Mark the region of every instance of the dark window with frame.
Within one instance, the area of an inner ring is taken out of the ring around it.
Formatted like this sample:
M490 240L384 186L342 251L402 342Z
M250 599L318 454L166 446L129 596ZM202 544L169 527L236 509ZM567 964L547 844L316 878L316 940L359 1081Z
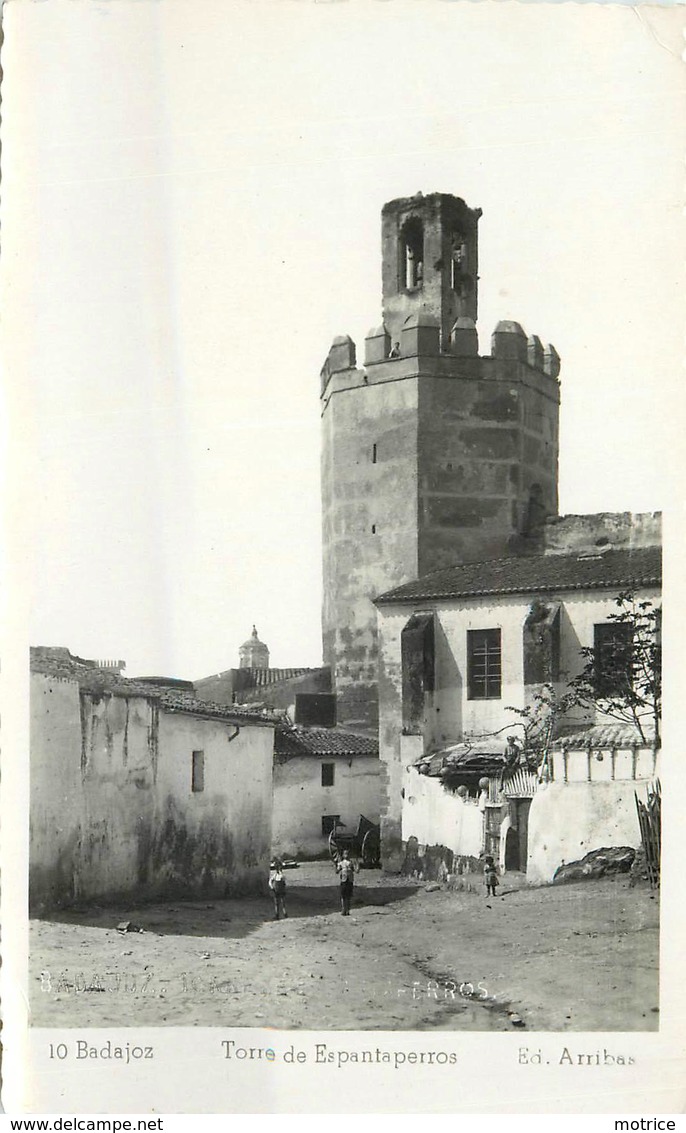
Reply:
M484 630L470 630L467 634L468 666L468 699L497 699L501 698L502 674L501 649L501 630L499 628Z
M321 768L321 785L324 787L330 787L334 786L335 771L335 767L334 763L322 763Z
M560 681L560 603L536 599L531 603L523 627L523 662L524 682L526 686Z
M401 633L402 683L402 721L404 734L422 734L426 703L426 695L434 690L435 678L435 647L434 614L415 614L408 620Z
M201 792L204 790L204 751L200 750L192 751L191 786L192 793Z
M322 831L322 836L328 838L331 833L334 832L340 820L340 815L323 815L321 819Z
M632 688L632 627L628 624L616 622L594 624L594 647L593 662L595 689L597 695L603 697L623 696Z

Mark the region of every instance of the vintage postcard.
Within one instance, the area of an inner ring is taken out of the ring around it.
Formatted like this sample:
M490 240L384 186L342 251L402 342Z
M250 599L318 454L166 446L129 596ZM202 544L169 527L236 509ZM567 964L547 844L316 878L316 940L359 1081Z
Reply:
M549 3L357 3L15 0L5 5L3 128L6 599L3 652L3 934L4 1106L11 1113L606 1113L653 1116L683 1111L685 1096L681 813L686 785L677 734L682 675L679 604L683 555L684 15L680 9Z

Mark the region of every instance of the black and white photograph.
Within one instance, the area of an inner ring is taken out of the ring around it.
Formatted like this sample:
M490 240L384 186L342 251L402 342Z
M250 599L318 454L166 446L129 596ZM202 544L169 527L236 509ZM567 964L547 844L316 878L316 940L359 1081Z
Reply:
M216 1033L226 1069L273 1057L317 1032L306 1070L390 1073L369 1109L407 1108L414 1073L422 1073L418 1110L460 1109L447 1074L462 1062L461 1033L478 1045L478 1072L463 1096L489 1111L534 1107L527 1069L544 1062L540 1084L567 1081L560 1108L632 1110L632 1089L650 1090L641 1041L656 1055L683 1004L664 976L684 946L674 889L684 862L677 831L684 784L674 726L679 699L678 610L663 601L663 529L667 587L678 582L683 516L684 63L680 18L671 8L535 3L252 3L57 0L5 5L3 140L7 582L5 671L17 684L2 713L19 738L2 760L11 875L2 894L19 911L2 998L40 1059L23 1070L23 1107L75 1110L78 1065L159 1075L155 1107L213 1113L231 1108L150 1056L138 1033L193 1045ZM652 1112L679 1111L681 1064L666 1060L653 1082ZM274 1094L234 1104L272 1111L296 1106ZM305 1108L348 1106L314 1083ZM521 1076L502 1098L491 1083Z

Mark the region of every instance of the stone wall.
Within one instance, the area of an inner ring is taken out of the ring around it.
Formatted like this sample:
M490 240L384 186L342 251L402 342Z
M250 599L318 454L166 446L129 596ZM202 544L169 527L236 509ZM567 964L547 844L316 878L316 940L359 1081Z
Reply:
M515 323L497 336L492 358L458 358L438 354L438 328L433 328L437 356L394 357L369 366L364 374L357 370L332 372L324 385L322 424L323 620L324 661L332 666L339 704L338 721L345 726L375 728L378 720L376 615L372 599L385 590L448 564L507 555L530 521L533 495L543 513L556 512L559 392L558 380L526 362L526 338ZM511 357L508 351L512 337L522 357Z
M467 360L463 360L450 379L425 377L420 384L418 462L419 575L456 563L501 557L511 553L512 540L528 528L533 493L543 514L554 514L557 510L557 471L559 388L556 382L514 358L481 358L477 378L461 374Z
M415 837L410 837L404 847L404 858L401 874L422 880L436 881L446 884L449 888L474 892L483 891L483 861L476 857L459 855L447 846L440 844L420 844Z
M418 565L417 494L417 378L343 390L329 397L322 420L323 620L323 661L332 666L338 700L337 719L342 726L375 728L377 723L377 666L376 613L372 598L385 589L416 576Z
M602 512L585 515L567 515L548 518L542 532L542 549L545 554L580 553L601 552L603 548L662 546L662 525L660 512L648 513L606 513Z

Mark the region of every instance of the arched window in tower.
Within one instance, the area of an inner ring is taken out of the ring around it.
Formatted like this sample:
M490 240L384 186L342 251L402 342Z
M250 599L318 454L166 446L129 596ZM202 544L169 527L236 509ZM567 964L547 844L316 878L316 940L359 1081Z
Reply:
M464 287L467 268L467 247L465 238L462 233L457 232L453 234L451 245L451 288L459 294L462 294Z
M411 289L421 287L423 280L424 240L422 223L417 217L412 217L404 225L401 232L401 243L400 284L402 289Z

